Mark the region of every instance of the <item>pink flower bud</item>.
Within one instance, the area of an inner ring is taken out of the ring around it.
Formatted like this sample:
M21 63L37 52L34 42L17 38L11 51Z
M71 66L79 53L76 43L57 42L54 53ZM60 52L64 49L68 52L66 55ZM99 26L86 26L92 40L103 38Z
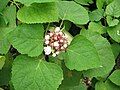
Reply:
M55 48L55 50L57 50L59 49L59 46L57 46L53 48Z
M54 36L54 40L57 40L57 36Z
M58 32L60 33L58 34L62 36L64 34L62 32Z
M51 38L53 35L53 33L51 32L49 34Z
M63 39L60 39L59 42L63 43L64 42Z

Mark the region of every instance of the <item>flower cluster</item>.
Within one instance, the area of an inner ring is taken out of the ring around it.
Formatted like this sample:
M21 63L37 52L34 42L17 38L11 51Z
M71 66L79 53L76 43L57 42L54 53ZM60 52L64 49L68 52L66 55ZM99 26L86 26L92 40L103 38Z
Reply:
M50 31L46 33L45 38L45 45L44 49L45 55L50 55L51 53L53 57L57 56L61 51L65 51L68 45L68 39L66 35L61 31L59 27L57 27L53 30L55 31Z

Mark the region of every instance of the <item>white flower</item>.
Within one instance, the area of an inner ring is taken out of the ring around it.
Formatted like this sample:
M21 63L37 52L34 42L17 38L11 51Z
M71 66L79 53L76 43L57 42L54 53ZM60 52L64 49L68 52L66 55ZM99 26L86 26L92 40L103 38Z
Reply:
M56 40L56 42L54 42L54 46L57 47L59 46L59 44Z
M61 52L58 51L54 53L58 54L57 55Z
M45 35L45 39L47 40L51 38L50 37L49 35Z
M64 42L62 39L60 41L61 43Z
M50 31L46 33L45 38L45 42L44 42L46 46L47 47L44 47L45 56L46 55L50 55L51 53L53 57L55 57L60 54L58 53L62 53L61 52L66 50L68 46L68 39L65 33L63 33L60 29L60 27L57 27L53 30L55 31Z
M60 27L56 27L55 30L56 34L58 32L60 32Z
M54 53L51 55L54 57L56 57L56 54Z
M51 52L51 47L49 46L45 47L44 48L45 55L49 55Z
M66 48L67 48L67 44L64 44L63 47Z
M54 40L57 40L58 39L57 36L54 36Z
M64 34L61 32L58 33L62 36Z
M46 40L45 43L47 46L49 44L49 40Z
M63 50L64 48L62 45L61 49Z
M52 32L48 34L51 36L49 37L53 36L53 33Z

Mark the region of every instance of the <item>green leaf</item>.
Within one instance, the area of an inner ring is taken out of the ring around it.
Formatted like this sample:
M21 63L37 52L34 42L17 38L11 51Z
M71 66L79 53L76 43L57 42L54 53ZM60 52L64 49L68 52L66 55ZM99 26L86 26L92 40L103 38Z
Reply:
M80 81L80 80L82 77L82 72L79 72L74 70L72 71L67 68L63 62L62 65L61 64L63 71L64 77L64 81L63 79L61 86L60 84L60 89L62 89L66 87L73 87L79 85Z
M97 0L96 3L98 9L105 9L107 7L105 6L109 4L114 0Z
M0 16L0 27L5 27L6 25L4 18L1 14Z
M0 71L0 86L4 85L8 85L11 78L11 73L12 61L12 57L8 52L5 56L6 60L5 59L5 63L3 67Z
M10 0L0 0L0 12L4 9L9 1Z
M15 0L13 1L21 2L21 3L26 5L27 6L28 6L33 3L42 3L53 2L57 2L59 0Z
M57 90L57 89L61 83L61 82L63 79L63 72L61 68L57 65L56 64L47 62L41 59L33 58L23 55L19 56L15 59L15 60L13 64L12 73L12 82L14 86L15 90Z
M114 44L111 44L113 53L115 57L116 59L118 55L119 55L120 51L120 45L116 43L112 43Z
M92 42L87 39L86 37L79 35L75 37L68 48L67 51L65 62L65 63L68 69L69 68L71 70L75 69L75 70L79 71L86 70L88 69L101 67L101 65L102 65L100 60L99 55L96 49L92 43ZM91 56L92 54L92 58Z
M0 56L0 68L1 70L4 65L5 63L5 57L4 56Z
M116 70L111 74L113 75L110 75L109 79L114 83L119 86L120 86L120 77L119 79L120 74L120 70Z
M0 90L5 90L1 88L0 88Z
M7 28L0 28L0 53L2 54L6 54L7 53L9 49L11 44L10 43L8 39L8 36L10 32L14 30L14 28L10 28L6 27Z
M40 3L42 4L38 3L36 3L32 4L32 5L27 7L25 6L18 11L17 16L20 21L26 23L43 23L50 22L54 22L58 20L58 13L56 5L56 3Z
M120 15L120 7L119 3L120 1L118 0L114 0L113 2L109 4L106 8L106 15L117 17L119 17Z
M61 90L87 90L87 87L82 83L80 83L80 84L76 86L65 87L58 89Z
M96 0L96 4L98 9L101 10L103 9L103 6L105 2L105 0Z
M117 42L120 42L120 22L117 26L111 27L108 28L107 31L111 38Z
M89 18L88 13L86 9L80 5L72 1L62 1L58 3L59 11L59 17L64 20L68 20L76 24L86 24L89 20Z
M8 26L11 27L16 27L16 7L13 5L6 7L4 11L3 12L4 19L5 19L7 23L8 21Z
M105 17L107 18L107 22L109 26L113 26L118 25L119 21L118 19L114 19L110 16Z
M23 25L19 25L13 32L12 31L9 37L11 43L20 53L24 54L28 54L28 55L33 57L34 56L38 56L42 53L43 49L43 40L44 30L42 25L40 24L33 24L29 25L25 24L21 24Z
M60 86L58 90L86 90L87 86L86 88L85 84L81 83L82 79L81 81L82 76L82 72L79 72L74 70L72 71L67 68L66 68L64 64L61 64L64 66L62 66L64 74L64 80L63 80L61 85Z
M88 30L95 32L97 32L101 34L105 33L106 32L104 28L101 23L91 22L90 21L88 28Z
M82 35L85 37L93 44L94 48L96 48L96 50L98 54L100 61L98 62L102 62L102 66L101 64L102 67L93 69L90 69L86 71L84 71L84 75L86 76L93 77L102 76L108 74L112 69L115 64L115 59L111 49L111 46L107 40L108 39L103 38L99 33L94 32L87 30L89 31L82 31L81 34ZM91 57L95 57L93 55L89 53L91 56ZM87 63L85 64L90 64L88 63ZM83 58L82 60L84 61Z
M102 17L103 19L104 11L102 8L101 10L97 9L89 13L90 19L92 21L99 21Z
M69 31L70 27L71 29L72 23L69 21L64 21L64 29L67 31Z
M95 90L107 90L107 87L106 87L104 82L100 81L96 83L95 86Z
M74 0L75 2L83 5L88 5L94 2L92 1L94 0Z
M95 86L95 90L119 90L120 88L120 87L117 86L111 82L109 81L111 80L107 80L105 83L101 81L97 82Z

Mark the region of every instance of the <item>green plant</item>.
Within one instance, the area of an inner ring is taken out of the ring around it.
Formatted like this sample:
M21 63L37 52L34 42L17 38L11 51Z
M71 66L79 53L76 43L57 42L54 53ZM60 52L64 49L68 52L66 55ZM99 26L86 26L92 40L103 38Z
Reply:
M11 90L95 90L120 90L120 28L120 0L0 0L0 85L0 89Z

